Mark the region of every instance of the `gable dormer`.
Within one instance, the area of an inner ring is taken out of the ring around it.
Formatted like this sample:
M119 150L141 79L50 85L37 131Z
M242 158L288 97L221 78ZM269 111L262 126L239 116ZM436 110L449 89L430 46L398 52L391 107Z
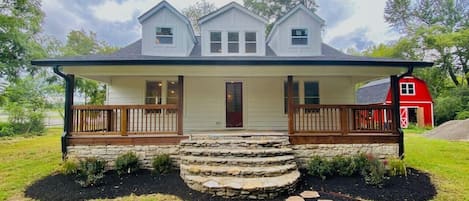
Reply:
M196 38L189 20L166 1L163 1L158 4L142 15L138 19L142 26L142 55L161 56L188 56L192 50L196 42Z
M276 21L267 39L267 43L272 50L279 56L317 56L322 55L321 48L322 41L321 36L321 31L325 21L318 16L302 4L299 4L282 17Z
M225 6L203 17L199 21L199 25L201 32L201 50L202 56L265 56L265 29L267 22L267 20L251 12L244 7L235 2L231 2Z

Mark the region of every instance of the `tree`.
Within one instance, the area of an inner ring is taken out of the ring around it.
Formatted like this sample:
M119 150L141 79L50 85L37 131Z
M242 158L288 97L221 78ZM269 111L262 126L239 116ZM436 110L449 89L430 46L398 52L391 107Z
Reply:
M193 4L188 7L183 9L182 12L190 21L195 32L200 34L200 30L198 24L198 20L203 16L208 14L213 11L217 9L215 5L212 3L206 1L206 0L202 0Z
M300 3L305 5L309 10L315 11L318 6L315 0L244 0L244 6L260 16L265 18L272 22L285 14L291 9Z
M45 53L42 51L41 46L37 43L35 38L40 31L40 26L44 15L40 9L41 5L40 0L14 0L12 1L2 1L0 4L0 56L0 77L5 77L11 81L16 79L19 72L26 70L30 72L35 72L36 68L30 65L30 61L35 58L40 58L45 57Z
M75 30L70 32L67 36L67 41L65 45L61 48L62 56L76 56L96 54L108 54L113 52L118 49L115 47L109 46L106 42L102 41L98 41L94 32L87 33L83 30L79 31ZM75 83L77 90L81 93L85 95L85 104L103 104L105 98L106 86L96 81L86 79L77 77Z

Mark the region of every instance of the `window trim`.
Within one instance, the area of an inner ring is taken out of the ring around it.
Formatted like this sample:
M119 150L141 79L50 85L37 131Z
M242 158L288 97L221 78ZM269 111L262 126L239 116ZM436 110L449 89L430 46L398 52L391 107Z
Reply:
M213 30L214 31L209 31L208 34L209 45L208 49L210 54L221 54L225 53L223 51L223 37L224 33L223 31ZM220 50L222 51L218 52L212 52L212 50L211 45L216 43L217 45L219 42L220 46ZM212 41L211 34L214 33L220 33L220 41Z
M289 35L290 37L290 45L296 47L304 47L309 45L309 39L310 41L309 37L310 33L309 35L309 29L304 27L292 27L291 26ZM304 29L306 33L306 36L294 36L292 35L292 31L296 29ZM293 44L293 39L298 39L301 38L305 38L306 40L306 44Z
M243 32L244 34L244 54L258 54L258 41L259 43L258 36L258 32L256 31L245 31ZM247 41L246 38L246 34L249 33L254 33L255 35L255 39L257 40L253 41ZM247 44L256 44L256 47L254 52L247 52L247 47L246 49Z
M406 96L412 96L416 95L416 92L415 83L411 82L403 82L401 83L400 84L400 94ZM411 93L409 93L409 86L412 86L413 92ZM403 90L404 88L403 86L405 86L405 87L405 94Z
M172 47L176 45L175 42L175 32L176 32L174 27L172 26L156 26L155 29L155 44L158 46L167 46ZM157 36L158 37L169 37L169 35L158 35L157 33L157 29L159 28L170 28L172 33L171 37L172 39L172 43L164 44L160 43L156 43Z
M228 31L226 32L227 34L227 53L230 54L241 54L240 41L241 43L240 37L240 33L242 32L238 31ZM228 40L230 39L229 37L230 33L237 33L238 35L238 40L236 41L232 41ZM230 44L238 44L238 51L236 52L230 52Z

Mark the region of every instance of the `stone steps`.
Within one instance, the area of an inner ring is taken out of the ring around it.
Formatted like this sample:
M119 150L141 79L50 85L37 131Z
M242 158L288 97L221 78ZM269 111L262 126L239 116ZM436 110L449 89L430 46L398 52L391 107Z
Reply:
M183 176L184 180L188 186L194 189L198 189L203 192L211 193L217 195L225 197L231 197L255 199L261 199L272 198L285 191L293 191L300 174L297 170L280 176L272 177L240 178L238 177L222 177L190 175Z
M294 155L287 136L283 135L276 135L272 136L264 135L244 135L240 136L230 135L226 136L222 135L190 137L190 139L181 141L180 146L180 172L181 176L190 188L201 191L228 198L240 198L259 199L272 198L282 192L292 190L300 174L297 168Z
M288 164L284 165L261 167L257 166L251 167L227 166L218 166L196 165L181 165L181 170L186 171L184 174L196 175L207 176L231 176L247 178L258 177L270 177L279 176L293 171L297 169L296 164Z
M204 156L226 156L245 157L254 156L261 157L280 156L285 155L292 154L292 148L268 148L258 149L260 148L254 149L250 148L238 149L216 148L210 148L212 149L204 148L183 148L179 150L181 155Z
M276 165L295 164L295 157L292 155L287 155L283 156L265 157L257 158L249 157L245 158L237 157L216 157L194 156L180 156L181 164L203 165L222 166L220 165L239 166L243 167L250 166L272 166Z

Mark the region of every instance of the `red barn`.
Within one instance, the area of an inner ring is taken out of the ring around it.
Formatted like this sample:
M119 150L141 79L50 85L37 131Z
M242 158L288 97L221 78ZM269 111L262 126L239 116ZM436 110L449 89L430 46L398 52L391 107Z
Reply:
M409 124L415 124L421 127L427 126L432 128L434 124L433 111L433 100L426 84L423 80L412 76L401 78L399 83L400 87L400 106L401 128L407 128ZM390 79L387 78L370 82L359 88L357 92L357 103L362 104L391 104Z

